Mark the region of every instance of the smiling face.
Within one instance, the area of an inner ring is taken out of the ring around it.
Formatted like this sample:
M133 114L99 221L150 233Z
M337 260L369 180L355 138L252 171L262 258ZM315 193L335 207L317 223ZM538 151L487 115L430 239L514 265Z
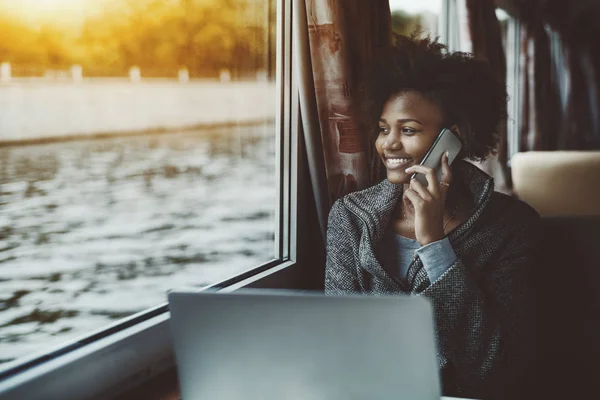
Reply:
M436 103L428 99L420 93L415 91L407 91L390 98L384 105L379 123L379 134L375 143L376 148L387 170L387 177L390 182L396 184L409 184L411 174L406 173L405 169L415 164L419 164L444 126L444 116L442 111Z

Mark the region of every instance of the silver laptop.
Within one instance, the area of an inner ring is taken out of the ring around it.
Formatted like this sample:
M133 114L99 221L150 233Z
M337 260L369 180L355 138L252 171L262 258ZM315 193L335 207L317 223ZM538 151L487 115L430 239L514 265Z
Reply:
M327 296L323 295L257 291L228 293L203 292L199 293L170 292L171 327L183 400L208 399L346 400L353 399L440 399L440 388L435 349L432 308L426 298L353 296Z

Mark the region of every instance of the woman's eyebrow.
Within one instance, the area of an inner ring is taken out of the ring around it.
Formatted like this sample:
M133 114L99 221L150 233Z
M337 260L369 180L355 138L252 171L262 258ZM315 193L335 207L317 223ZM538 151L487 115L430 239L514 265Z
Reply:
M413 119L409 118L407 119L398 119L397 122L398 123L415 122L421 124L419 125L424 125L423 123L416 119Z
M421 124L419 125L424 125L423 123L416 119L406 118L408 119L399 119L395 122L399 123L414 122ZM385 118L381 118L380 117L379 122L383 122L387 124L387 120Z

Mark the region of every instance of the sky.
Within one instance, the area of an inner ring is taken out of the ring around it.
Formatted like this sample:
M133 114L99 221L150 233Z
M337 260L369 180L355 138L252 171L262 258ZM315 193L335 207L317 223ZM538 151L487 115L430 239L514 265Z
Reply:
M50 13L74 11L80 12L84 10L86 6L86 3L91 3L91 0L3 0L2 2L4 6L17 11L20 11L32 14L46 13Z
M77 23L81 21L90 10L98 8L101 2L98 0L0 0L0 4L2 11L11 13L29 22L40 22L51 21L68 23L73 22Z
M392 11L399 9L413 14L424 11L430 11L437 14L441 14L442 4L442 0L389 0L390 7Z
M31 17L57 17L57 14L67 18L76 19L81 17L89 7L99 1L89 0L0 0L5 6L7 5L21 14L25 14ZM416 13L427 10L440 15L442 4L442 0L389 0L392 11L396 9L401 9L410 13Z
M6 9L6 5L19 15L30 21L50 20L66 22L80 22L86 14L90 12L92 8L98 8L100 1L96 0L0 0L0 4ZM399 9L413 14L425 11L430 11L436 14L441 14L442 0L389 0L390 6L392 11Z

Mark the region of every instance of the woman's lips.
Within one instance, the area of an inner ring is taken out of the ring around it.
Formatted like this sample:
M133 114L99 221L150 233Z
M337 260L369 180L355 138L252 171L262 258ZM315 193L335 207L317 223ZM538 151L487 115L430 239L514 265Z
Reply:
M394 157L386 157L385 160L385 165L387 169L393 169L391 170L400 169L406 169L411 162L412 162L412 158Z

